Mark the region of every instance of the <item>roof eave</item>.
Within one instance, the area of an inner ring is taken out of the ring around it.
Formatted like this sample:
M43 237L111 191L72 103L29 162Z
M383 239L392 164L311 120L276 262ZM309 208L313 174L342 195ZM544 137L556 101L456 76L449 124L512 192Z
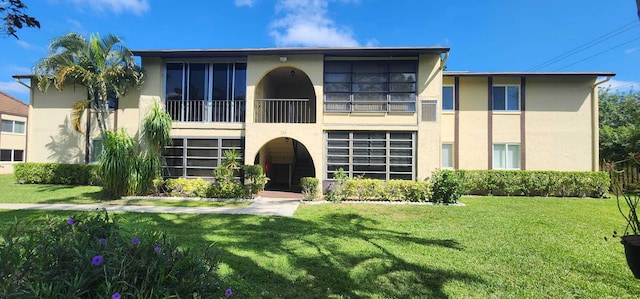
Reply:
M192 49L170 50L136 50L132 51L136 56L147 57L160 57L164 58L181 57L245 57L249 55L304 55L321 54L329 56L403 56L425 54L440 54L449 52L450 48L446 47L343 47L327 48L319 47L317 48L258 48L236 49Z
M501 76L503 77L516 76L534 77L539 76L605 76L615 76L616 74L612 72L467 72L446 71L442 74L445 76Z

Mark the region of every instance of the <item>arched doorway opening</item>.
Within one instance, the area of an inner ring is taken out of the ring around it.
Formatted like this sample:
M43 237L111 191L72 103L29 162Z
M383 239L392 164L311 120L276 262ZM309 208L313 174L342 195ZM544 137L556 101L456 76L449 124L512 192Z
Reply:
M291 67L280 67L271 71L264 76L256 86L254 98L254 122L259 123L316 123L316 100L315 91L312 82L305 72L297 68Z
M315 177L315 166L308 150L302 143L295 139L287 137L281 137L272 140L264 144L258 152L254 160L254 164L260 164L269 178L269 181L264 189L269 190L300 192L300 179L303 177Z

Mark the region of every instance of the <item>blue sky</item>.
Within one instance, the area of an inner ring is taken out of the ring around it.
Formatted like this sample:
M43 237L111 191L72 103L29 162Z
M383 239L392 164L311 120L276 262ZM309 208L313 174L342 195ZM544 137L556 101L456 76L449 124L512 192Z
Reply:
M123 38L130 49L167 49L244 48L326 46L451 46L448 71L608 71L618 73L612 82L612 88L622 91L640 88L640 27L634 0L597 1L593 0L570 1L566 0L451 0L447 1L421 0L185 0L22 0L29 7L27 13L41 21L42 29L23 29L17 32L20 38L0 37L0 90L28 102L29 90L15 82L11 75L30 73L35 62L46 55L49 41L54 37L70 32L76 32L87 36L94 31L103 34L112 33Z

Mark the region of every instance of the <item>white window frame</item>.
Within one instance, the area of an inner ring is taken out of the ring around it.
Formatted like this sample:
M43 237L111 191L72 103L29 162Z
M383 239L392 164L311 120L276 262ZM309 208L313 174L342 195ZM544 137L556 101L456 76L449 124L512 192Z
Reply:
M492 100L491 98L492 111L501 112L515 112L520 111L521 103L521 89L519 84L494 84L492 87ZM495 109L494 105L495 93L494 88L496 88L497 87L504 87L505 89L505 94L504 105L505 109L497 110ZM508 109L508 91L509 87L517 87L518 89L518 105L517 109Z
M452 142L446 142L441 144L441 168L444 169L454 169L454 159L455 161L454 154L454 146ZM445 146L449 147L450 152L449 157L448 166L445 166L445 162L444 155Z
M521 170L521 149L519 143L494 143L492 147L492 169L507 170ZM504 146L504 156L500 157L504 160L504 167L497 167L496 165L501 163L496 163L496 146ZM508 159L509 147L518 147L517 154L517 165L510 165L510 160Z
M453 112L455 109L455 85L445 84L442 86L443 90L442 95L442 99L441 108L443 112ZM452 104L452 108L450 109L445 109L444 106L444 88L451 88L452 90L452 100L451 98Z
M25 150L23 149L0 149L3 151L10 151L11 153L11 159L7 161L0 161L0 163L9 163L24 162L26 157L25 156ZM17 151L22 151L22 160L16 160L15 157L15 152Z
M2 123L6 121L7 122L11 122L12 126L12 130L10 131L6 131L2 130L2 133L16 134L21 135L25 135L27 130L25 121L13 120L8 119L3 119L1 124L0 122L0 131L2 128ZM16 123L23 123L24 127L24 132L16 132Z

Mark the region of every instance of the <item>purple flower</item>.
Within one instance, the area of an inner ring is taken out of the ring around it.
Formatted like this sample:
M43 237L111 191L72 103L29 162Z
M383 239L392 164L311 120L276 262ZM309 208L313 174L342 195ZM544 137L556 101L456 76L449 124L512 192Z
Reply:
M106 238L99 238L99 242L103 244L106 244L107 241Z
M131 239L132 244L137 245L141 242L140 241L139 239L134 237L133 239L132 237L132 241Z
M68 218L67 222L69 225L73 225L75 222L76 221L72 218Z
M119 299L121 298L121 294L117 292L112 295L112 299Z
M96 265L100 265L103 261L103 257L100 255L96 255L98 256L94 256L92 260L92 264L98 266Z
M232 293L232 289L230 288L228 288L225 292L225 296L227 297L231 297Z
M156 246L154 249L155 252L160 252L161 251L161 247L160 246Z

